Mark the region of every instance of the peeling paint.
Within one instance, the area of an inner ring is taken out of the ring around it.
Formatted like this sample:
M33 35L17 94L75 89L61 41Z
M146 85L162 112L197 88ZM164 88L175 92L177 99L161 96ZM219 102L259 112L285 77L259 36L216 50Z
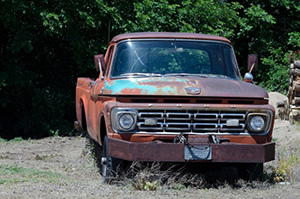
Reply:
M183 96L189 96L191 95L186 93L185 88L192 87L201 88L201 94L198 96L209 97L239 97L246 98L244 97L255 98L267 98L268 96L266 92L261 88L255 85L236 80L231 79L215 78L204 78L198 77L192 76L194 77L162 77L140 78L131 78L119 79L111 80L105 83L105 88L103 94L120 95L153 95L162 96L166 95Z

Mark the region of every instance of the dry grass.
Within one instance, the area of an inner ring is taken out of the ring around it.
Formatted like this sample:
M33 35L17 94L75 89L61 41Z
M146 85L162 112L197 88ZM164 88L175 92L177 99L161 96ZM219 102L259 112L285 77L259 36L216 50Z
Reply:
M246 181L238 178L238 172L234 165L218 164L205 164L183 163L171 163L149 162L130 162L124 161L122 165L114 177L112 177L106 181L107 183L125 187L131 187L135 190L149 191L153 191L161 189L172 189L179 190L189 188L197 189L216 188L220 188L226 186L233 188L238 188L247 186L251 186L252 188L259 187L264 187L269 185L274 182L274 172L265 173L259 181ZM94 142L88 138L88 140L85 151L90 154L94 161L95 166L97 166L100 173L100 154L101 148Z
M135 190L140 190L146 190L144 191L163 189L161 188L175 189L179 190L184 188L189 187L205 188L207 183L204 176L200 173L196 173L188 172L186 166L181 164L162 163L158 163L134 162L127 169L119 171L116 178L115 178L110 182L122 185L131 184Z
M295 181L299 182L300 180L300 148L298 147L286 147L288 148L283 148L279 151L277 153L276 157L276 161L274 161L271 167L273 174L274 178L273 178L275 182L295 182Z
M218 188L216 189L227 187L234 189L245 187L258 188L265 188L273 184L273 173L269 174L265 173L259 180L253 181L246 181L238 178L237 172L236 168L232 167L218 165L218 166L205 165L208 167L199 167L199 164L191 164L157 163L134 162L133 164L124 170L124 168L118 171L117 175L109 180L109 184L131 187L135 190L147 191L151 191L163 189L171 189L175 190L190 189L203 189Z
M250 187L253 188L265 188L279 182L300 182L300 142L296 145L277 148L276 156L276 160L269 163L265 164L264 173L259 180L251 181L239 180L237 170L232 165L214 166L208 165L200 166L200 164L189 164L183 163L179 164L169 163L159 163L135 162L130 165L127 161L124 168L123 166L117 173L115 177L110 179L107 183L123 186L129 186L136 190L152 191L162 189L172 189L179 190L189 188L201 189L210 188L219 188L224 186L228 186L232 188ZM91 151L92 156L97 166L99 166L99 149L91 141L88 147Z

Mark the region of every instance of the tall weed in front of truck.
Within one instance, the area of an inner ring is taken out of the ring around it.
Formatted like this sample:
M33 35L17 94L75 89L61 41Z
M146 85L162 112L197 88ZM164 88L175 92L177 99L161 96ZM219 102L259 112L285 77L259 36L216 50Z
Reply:
M275 176L271 174L264 174L260 180L250 181L246 181L238 178L236 171L234 167L227 167L225 166L205 168L198 164L199 167L187 164L161 163L155 163L135 162L125 171L119 172L115 178L110 180L110 184L116 184L122 186L129 186L135 190L144 191L152 191L164 189L182 190L183 189L199 189L222 188L227 187L231 189L242 188L258 188L272 186L274 181L271 179Z
M290 147L282 149L279 150L277 155L276 160L271 167L273 174L272 173L274 182L290 182L299 181L300 179L300 148L296 147Z
M152 191L162 189L174 189L178 190L183 189L189 187L199 188L203 188L207 187L207 182L204 176L200 173L196 173L188 172L187 168L184 164L161 163L156 162L152 163L140 162L133 162L124 172L119 172L116 178L110 182L124 185L124 183L131 186L136 190L147 191Z
M201 164L178 163L140 162L125 162L124 167L118 170L115 176L106 181L108 184L121 186L136 190L145 191L153 191L163 189L171 189L178 190L190 188L195 189L217 188L228 187L235 189L235 188L248 187L254 188L259 187L267 187L272 185L275 181L275 177L284 175L280 173L281 168L286 167L286 165L281 163L281 166L272 164L269 168L259 180L253 181L246 181L238 178L235 168L227 166L221 166L213 168L211 167L202 167ZM100 157L101 149L99 145L87 138L87 144L83 153L91 157L93 163L100 173ZM286 175L291 175L288 172Z

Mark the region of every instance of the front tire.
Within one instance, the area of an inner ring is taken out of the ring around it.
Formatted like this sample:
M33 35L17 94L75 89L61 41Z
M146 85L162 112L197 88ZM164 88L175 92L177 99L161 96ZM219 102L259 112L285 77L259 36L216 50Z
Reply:
M105 136L103 141L103 145L101 157L101 163L100 170L103 180L103 182L107 183L111 179L116 176L119 168L120 168L121 160L117 158L112 157L108 155L108 143L107 136Z
M263 163L246 163L244 164L239 164L238 167L238 173L239 177L245 180L250 181L256 180L260 178L263 174Z

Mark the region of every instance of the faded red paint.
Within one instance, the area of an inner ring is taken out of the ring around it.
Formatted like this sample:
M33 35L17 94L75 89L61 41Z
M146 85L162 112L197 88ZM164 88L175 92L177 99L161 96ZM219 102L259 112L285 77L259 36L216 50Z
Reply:
M129 93L134 94L141 94L142 90L142 89L135 88L133 89L128 88L121 90L121 93L126 94L131 94Z
M121 95L141 95L142 93L146 93L150 96L162 96L171 94L175 97L176 96L191 96L185 92L185 88L192 87L196 87L201 89L200 97L219 97L223 98L225 97L248 98L268 98L267 92L262 88L255 85L236 80L229 79L215 78L188 77L173 77L163 78L157 77L159 78L140 78L136 81L120 79L110 80L109 85L114 86L113 90L104 90L104 94ZM126 87L126 89L120 89L120 86L126 86L127 81L134 85L130 87ZM148 86L157 90L154 92L149 92ZM164 88L167 92L164 92Z
M184 146L181 144L171 144L177 134L149 133L142 134L138 133L129 133L119 134L115 132L112 126L111 114L111 110L115 107L127 109L139 109L152 110L159 109L182 110L205 110L209 111L214 110L250 110L254 111L269 110L274 114L274 108L268 105L268 95L265 90L255 85L236 80L219 78L205 78L193 76L177 77L154 77L133 79L110 79L110 75L111 59L108 52L105 57L106 66L104 76L104 78L101 73L96 80L89 78L78 78L76 90L76 112L77 120L75 123L76 127L82 126L83 122L83 108L86 118L87 130L90 136L101 145L105 133L109 139L109 154L119 158L131 160L166 161L185 161L183 157L183 150ZM258 136L249 134L237 135L228 134L226 135L219 135L219 138L230 140L230 143L213 144L209 142L213 149L213 158L210 162L265 162L274 159L274 143L271 143L274 118L273 116L271 123L271 128L267 134ZM203 40L211 40L225 42L230 44L229 40L222 37L209 35L188 33L131 33L116 36L112 40L108 49L115 47L118 42L130 39L180 39ZM188 137L199 145L208 140L208 135L203 134L199 135L189 135ZM187 93L184 89L190 87L201 88L200 95L192 95ZM235 157L228 156L228 153L232 153L238 151ZM160 150L166 151L160 154Z

